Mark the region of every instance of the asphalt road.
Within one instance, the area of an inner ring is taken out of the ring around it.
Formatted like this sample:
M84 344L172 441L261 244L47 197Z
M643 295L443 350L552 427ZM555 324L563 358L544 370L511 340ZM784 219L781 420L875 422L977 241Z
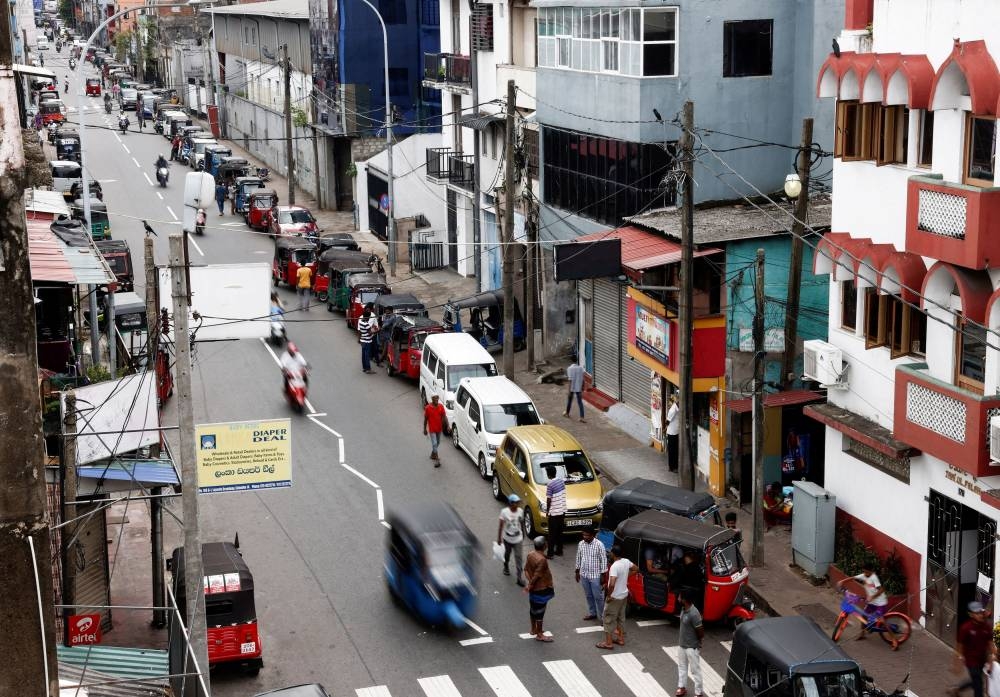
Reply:
M641 695L647 697L672 694L676 686L676 625L652 614L628 618L627 645L608 653L595 648L597 623L580 620L587 610L581 589L573 583L573 544L567 545L567 556L552 561L556 590L545 620L556 641L545 645L519 636L529 629L526 596L488 555L500 507L468 458L444 443L441 469L432 468L415 385L403 379L361 373L359 344L340 316L319 306L289 315L288 332L313 366L309 387L314 415L291 415L283 399L275 357L260 340L198 344L194 370L195 419L199 424L292 416L294 485L283 490L205 495L200 499L202 540L225 540L239 532L242 551L254 574L265 664L258 677L247 677L234 670L213 670L213 695L239 697L302 682L320 681L332 695L535 696ZM379 514L403 503L437 499L451 502L480 539L482 550L476 627L451 633L425 626L390 601L383 579L382 566L385 533ZM167 262L167 237L182 209L183 166L174 163L168 188L156 188L153 166L157 153L170 153L167 140L149 130L117 135L115 115L105 116L100 98L89 98L83 119L89 124L85 164L92 177L102 181L114 236L129 240L136 268L137 292L142 293L142 218L157 230L157 263ZM192 252L192 263L270 261L272 244L266 236L249 232L238 219L209 211L209 228ZM709 627L703 652L708 694L720 694L717 675L724 676L731 631L725 627ZM287 306L295 306L291 290L281 288ZM50 50L47 63L61 72L60 63Z

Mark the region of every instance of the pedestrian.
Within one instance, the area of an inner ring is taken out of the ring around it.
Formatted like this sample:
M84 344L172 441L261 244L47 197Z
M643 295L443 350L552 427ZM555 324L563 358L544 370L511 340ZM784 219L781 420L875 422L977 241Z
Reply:
M679 647L678 670L678 686L675 696L682 697L687 694L687 682L689 674L694 684L695 697L703 697L703 688L700 661L700 652L704 635L702 616L692 602L692 593L688 589L683 589L676 594L682 605L682 609L679 618Z
M181 141L179 134L175 134L171 142L171 151L170 158L172 161L177 159Z
M735 511L731 511L726 513L724 518L725 522L725 527L734 531L736 534L735 540L742 541L742 535L741 531L737 526L737 515Z
M585 371L579 364L577 356L575 354L571 365L567 368L566 373L569 384L569 388L566 407L563 415L569 418L573 400L575 395L578 406L580 415L579 419L581 423L585 422L582 395Z
M605 606L603 615L604 635L603 641L596 644L597 648L612 650L615 644L624 646L625 638L624 623L625 613L628 597L628 577L638 572L638 567L622 555L622 550L618 545L614 545L611 551L612 563L609 569L605 593Z
M68 94L69 90L69 82L68 77L64 79L64 94Z
M670 472L678 472L679 431L680 427L679 410L676 395L671 395L670 402L666 417L667 423L666 429L668 458L668 465Z
M378 330L378 323L373 313L371 304L367 304L357 324L362 351L362 367L364 373L371 374L372 345L374 336Z
M219 212L219 216L224 216L224 206L227 195L227 188L220 180L215 187L215 196Z
M974 697L984 697L984 672L989 656L989 648L993 640L992 626L982 603L973 601L968 604L969 618L959 626L955 658L955 669L958 673L963 665L968 673L968 679L948 692L953 697L971 686Z
M548 558L552 559L554 555L563 556L562 538L565 525L565 517L567 509L566 496L566 485L565 480L559 473L555 465L547 465L545 471L549 480L546 486L546 506L545 510L548 521Z
M136 110L137 112L137 117L139 129L141 132L143 129L145 124L145 120L144 109L139 105Z
M299 310L308 311L310 301L312 284L311 280L312 270L308 265L302 265L297 269L296 274L297 281L296 286L299 299Z
M608 568L606 551L602 542L596 538L594 527L589 527L582 530L582 538L577 547L575 567L575 580L582 586L588 607L588 614L584 617L584 621L591 621L603 616L605 606L602 579Z
M552 636L546 636L543 627L544 614L548 603L554 595L553 579L548 563L548 557L545 553L546 545L546 538L538 535L533 541L534 549L527 557L524 567L524 574L527 580L525 591L529 598L529 611L531 631L537 641L549 643L553 641Z
M230 185L228 191L229 191L230 207L230 214L235 216L237 212L236 208L237 200L237 188L234 180Z
M521 498L516 494L509 494L508 499L508 506L500 510L497 540L497 544L503 543L504 553L503 574L509 577L510 573L509 565L510 557L514 557L517 584L522 587L526 585L523 576L523 560L522 543L524 535L524 514L520 507Z
M448 428L447 416L444 407L440 404L438 395L434 394L431 398L431 402L424 407L424 416L423 429L424 435L429 437L432 449L430 459L435 461L435 467L440 467L440 460L438 452L442 433Z

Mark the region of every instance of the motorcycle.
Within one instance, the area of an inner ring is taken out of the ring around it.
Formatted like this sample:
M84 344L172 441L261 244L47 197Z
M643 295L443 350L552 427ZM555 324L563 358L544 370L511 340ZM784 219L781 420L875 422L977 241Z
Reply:
M288 402L294 411L300 413L304 411L307 394L307 384L304 371L297 374L285 373L285 395Z
M62 48L62 44L59 42L57 42L56 45L56 52L59 53L61 52Z
M257 167L256 170L256 175L264 182L269 181L270 177L270 173L268 168L264 167Z
M270 322L270 333L269 340L271 344L277 347L282 346L287 339L284 317L280 314L272 314Z
M368 264L371 268L373 273L385 274L385 270L381 259L377 254L372 253L368 260Z
M203 235L206 221L206 214L203 208L199 208L197 212L195 224L195 233L199 235Z
M111 114L112 110L112 106L110 100L105 102L105 110L106 114Z
M165 188L167 185L169 177L169 169L165 166L163 166L158 168L156 173L157 181L161 187L161 188Z
M70 58L69 61L69 69L71 70L75 70L76 68L76 61L74 58Z
M120 116L118 124L120 129L123 136L127 132L129 125L129 119L125 116Z

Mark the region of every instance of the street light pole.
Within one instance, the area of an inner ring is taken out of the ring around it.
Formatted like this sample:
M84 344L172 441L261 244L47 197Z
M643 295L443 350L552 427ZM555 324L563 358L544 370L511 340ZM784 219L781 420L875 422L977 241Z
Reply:
M369 0L361 0L374 12L380 24L383 36L384 63L385 103L385 123L386 135L388 192L387 221L388 257L390 276L396 276L396 233L394 221L394 193L393 170L392 135L392 120L390 95L388 43L386 26L380 13Z

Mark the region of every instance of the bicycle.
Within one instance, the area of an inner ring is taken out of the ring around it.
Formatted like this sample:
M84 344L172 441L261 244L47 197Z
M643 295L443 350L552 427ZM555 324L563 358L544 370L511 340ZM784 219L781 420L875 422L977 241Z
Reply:
M888 612L880 616L867 614L864 609L863 598L844 589L840 607L840 613L836 620L832 634L832 638L835 642L839 640L850 621L852 617L857 617L862 625L865 632L878 634L882 640L891 645L894 651L910 637L912 622L908 616L900 612Z

